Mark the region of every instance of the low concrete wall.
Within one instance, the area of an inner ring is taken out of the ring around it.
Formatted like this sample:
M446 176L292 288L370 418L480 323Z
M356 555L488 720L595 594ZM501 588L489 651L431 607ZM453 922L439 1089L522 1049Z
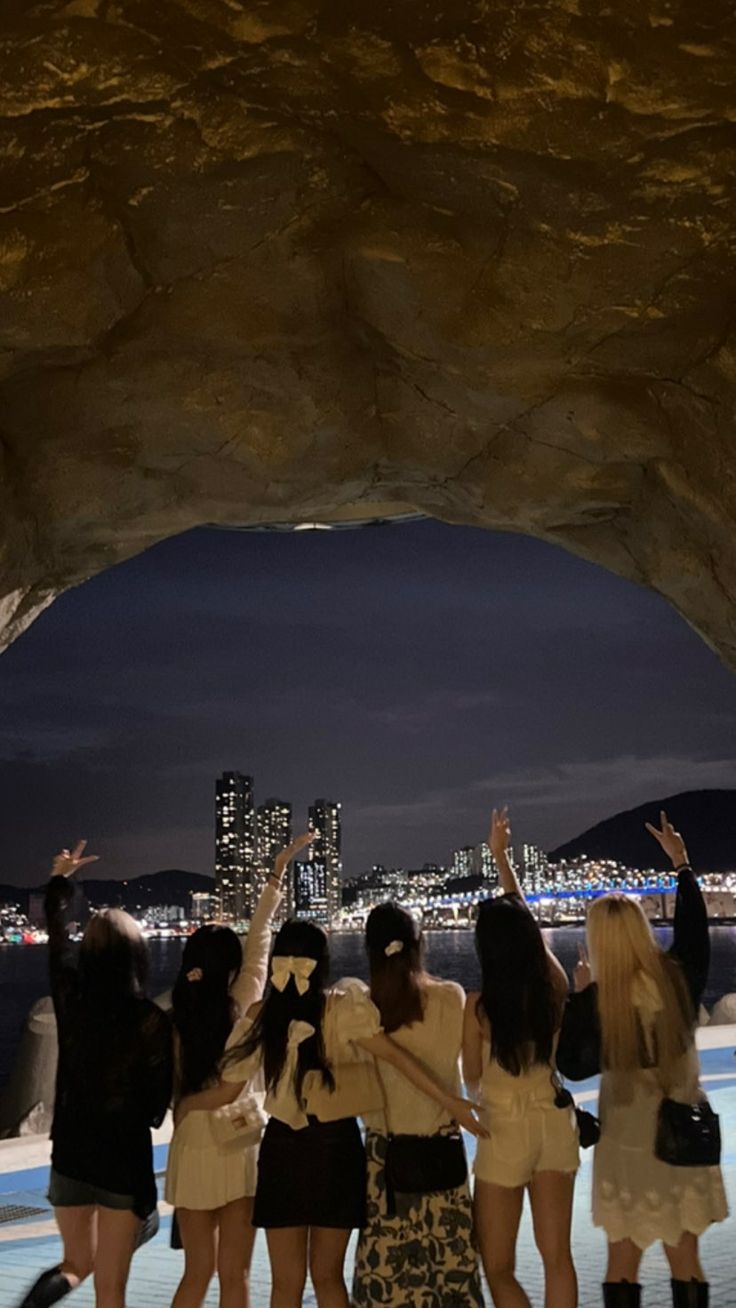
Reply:
M0 1097L0 1138L19 1135L43 1133L49 1131L53 1107L58 1054L56 1021L51 998L46 996L35 1003L29 1013L23 1028L19 1048L9 1081Z
M50 1130L54 1102L58 1052L56 1020L51 997L44 997L35 1003L29 1013L23 1028L17 1055L8 1084L0 1095L0 1139L24 1135L43 1134ZM171 992L167 991L154 1000L164 1011L171 1008Z

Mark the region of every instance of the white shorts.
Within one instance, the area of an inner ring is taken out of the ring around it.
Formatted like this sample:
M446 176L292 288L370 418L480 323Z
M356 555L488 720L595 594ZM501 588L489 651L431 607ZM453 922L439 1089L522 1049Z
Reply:
M502 1106L487 1105L484 1121L490 1131L489 1139L478 1139L474 1170L477 1180L510 1188L527 1185L536 1173L550 1171L573 1173L579 1168L579 1138L574 1107L558 1108L551 1103L525 1103L523 1110L506 1104Z

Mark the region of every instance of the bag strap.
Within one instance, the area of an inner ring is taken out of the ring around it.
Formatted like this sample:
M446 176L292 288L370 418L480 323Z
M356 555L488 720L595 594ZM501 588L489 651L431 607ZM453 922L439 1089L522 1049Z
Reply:
M388 1101L386 1089L381 1070L381 1059L374 1056L374 1064L377 1078L380 1089L383 1102L383 1113L385 1129L385 1133L390 1140L392 1133L390 1127Z

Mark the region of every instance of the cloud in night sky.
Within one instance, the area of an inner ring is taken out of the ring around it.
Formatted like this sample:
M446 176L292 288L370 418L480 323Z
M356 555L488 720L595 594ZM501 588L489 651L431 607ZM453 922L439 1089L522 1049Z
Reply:
M170 541L66 594L0 660L0 881L37 882L53 849L83 833L103 856L99 874L122 876L170 865L212 871L214 776L227 767L254 773L258 801L274 794L294 800L299 820L317 794L343 799L346 870L354 874L376 861L409 865L446 860L453 847L483 838L490 803L512 803L516 837L552 846L616 811L675 790L736 784L736 683L708 648L661 599L550 546L522 537L423 523L342 533L256 534L202 530Z

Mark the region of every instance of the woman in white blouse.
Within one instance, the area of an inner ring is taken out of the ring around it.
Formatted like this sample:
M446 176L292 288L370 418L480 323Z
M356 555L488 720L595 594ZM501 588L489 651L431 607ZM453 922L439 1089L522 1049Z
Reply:
M258 1146L223 1143L216 1134L212 1111L239 1097L249 1078L221 1083L220 1063L227 1050L242 1038L244 1013L262 997L266 982L272 920L282 900L281 883L288 862L313 839L304 834L278 855L253 916L242 957L240 942L232 931L222 926L205 926L188 939L173 995L176 1079L175 1092L175 1129L169 1150L165 1197L176 1209L185 1255L185 1270L171 1308L200 1308L215 1270L218 1274L221 1308L248 1308L248 1271L256 1233L251 1223L255 1190Z
M365 1223L366 1169L364 1148L356 1118L379 1110L384 1097L372 1054L398 1078L409 1077L417 1088L417 1099L429 1096L436 1101L439 1120L449 1122L455 1117L476 1133L479 1129L470 1104L460 1097L459 1081L444 1081L428 1072L401 1046L381 1031L380 1016L361 982L347 982L328 990L328 944L326 934L312 922L289 921L279 930L273 949L269 986L262 1004L251 1010L254 1026L238 1049L232 1051L233 1064L223 1075L241 1080L256 1059L262 1067L267 1088L266 1107L270 1117L260 1150L253 1224L266 1230L272 1274L271 1308L300 1308L308 1268L320 1308L349 1308L343 1268L350 1232Z
M458 1114L440 1100L432 1101L396 1073L392 1065L380 1063L382 1102L379 1111L365 1113L368 1191L366 1224L360 1234L352 1296L356 1308L392 1305L396 1308L425 1308L430 1286L432 1308L479 1308L483 1305L463 1144L457 1129ZM433 978L424 969L422 935L410 914L391 902L374 909L367 921L366 940L370 966L370 993L384 1029L395 1045L415 1058L451 1098L461 1093L460 1062L465 994L458 984Z

